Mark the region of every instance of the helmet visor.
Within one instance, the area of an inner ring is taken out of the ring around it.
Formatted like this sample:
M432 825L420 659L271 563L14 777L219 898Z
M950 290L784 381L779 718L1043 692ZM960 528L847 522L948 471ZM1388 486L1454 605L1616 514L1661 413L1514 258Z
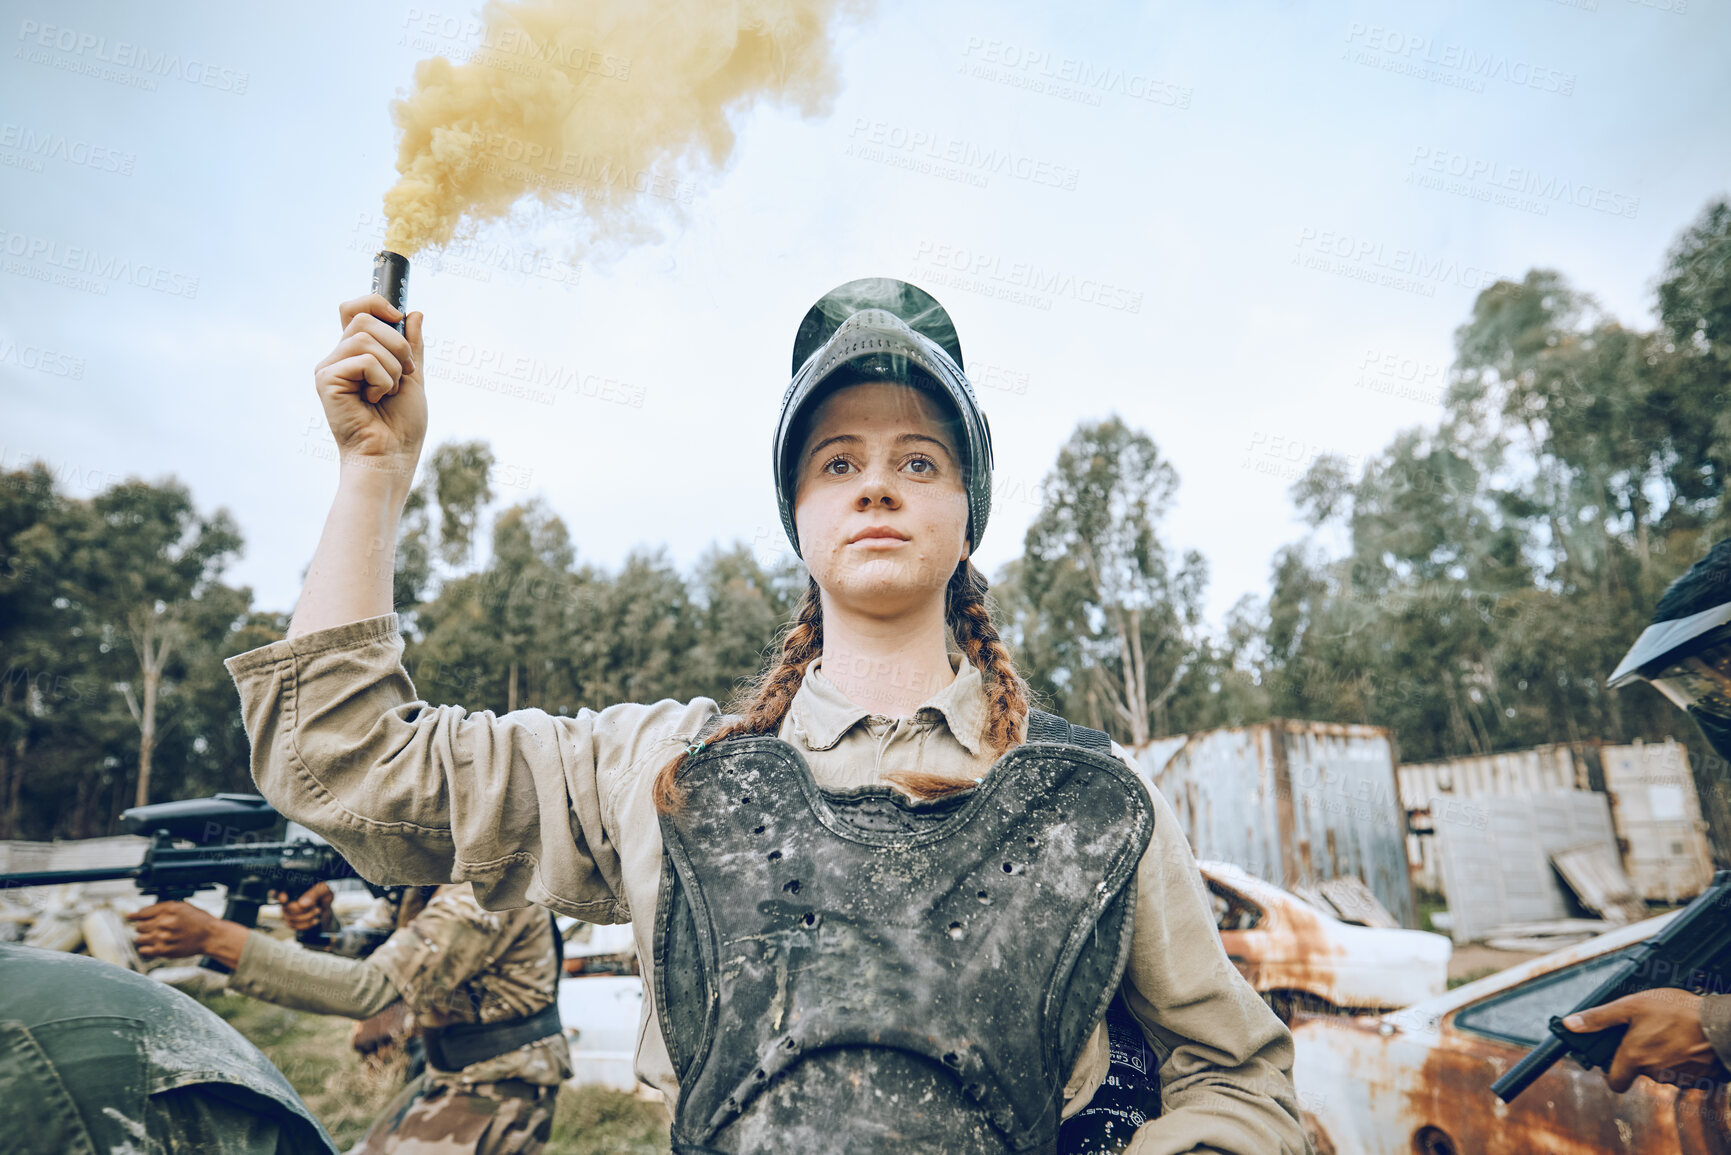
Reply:
M1607 680L1608 687L1616 689L1640 679L1652 680L1661 672L1679 664L1682 658L1696 653L1731 625L1731 601L1688 616L1654 623L1644 630Z
M1701 644L1647 677L1648 681L1678 707L1710 714L1720 719L1731 720L1731 627L1722 627L1703 638Z

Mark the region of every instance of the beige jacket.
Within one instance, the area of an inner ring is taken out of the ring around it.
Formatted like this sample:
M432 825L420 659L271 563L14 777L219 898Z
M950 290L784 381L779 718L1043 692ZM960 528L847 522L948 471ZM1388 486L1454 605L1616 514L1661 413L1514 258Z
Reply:
M402 665L397 616L392 614L300 635L228 659L252 747L252 770L260 791L282 812L330 839L368 879L387 884L470 881L482 905L496 910L532 902L593 923L632 922L640 958L653 959L652 931L664 855L651 787L657 771L719 711L711 699L621 704L564 717L529 708L501 716L422 702ZM1226 959L1191 851L1167 803L1154 790L1155 832L1140 866L1131 958L1124 982L1128 1001L1160 1056L1163 1115L1140 1129L1129 1150L1137 1155L1199 1151L1265 1155L1306 1150L1291 1076L1292 1036ZM994 762L982 742L986 707L979 673L959 659L956 678L909 719L878 718L849 701L812 665L778 735L801 749L820 788L840 790L879 782L887 771L921 770L953 777L982 777ZM647 985L637 1053L637 1074L675 1101L678 1089ZM1104 1032L1097 1030L1065 1087L1065 1116L1085 1106L1108 1066Z

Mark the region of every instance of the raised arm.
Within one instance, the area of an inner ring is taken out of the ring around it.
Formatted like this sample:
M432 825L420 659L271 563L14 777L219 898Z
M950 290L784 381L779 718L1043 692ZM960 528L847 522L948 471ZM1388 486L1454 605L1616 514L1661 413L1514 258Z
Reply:
M427 404L421 378L421 318L410 313L402 336L390 326L399 315L382 297L373 294L341 306L342 338L313 376L341 458L340 485L286 638L225 661L237 685L256 786L281 812L327 837L367 879L384 883L474 882L479 899L492 909L536 902L589 921L615 922L628 914L609 822L601 813L602 778L615 785L644 758L672 756L659 750L668 729L699 726L682 715L693 707L613 707L605 716L554 717L533 708L502 716L421 701L401 661L403 642L391 601L397 524L426 432Z
M338 307L344 333L335 348L314 370L315 387L338 450L340 465L338 489L305 580L288 633L289 639L325 628L392 613L395 541L401 513L411 489L427 426L427 409L422 366L422 314L408 313L402 335L392 325L403 316L380 295L371 294Z
M256 786L278 811L324 836L369 880L387 885L473 881L480 901L490 909L537 903L589 922L616 922L628 918L612 821L603 814L602 796L626 777L671 757L676 734L695 733L713 702L624 704L564 717L529 708L504 715L421 701L402 663L403 642L393 613L274 642L225 660L238 691Z

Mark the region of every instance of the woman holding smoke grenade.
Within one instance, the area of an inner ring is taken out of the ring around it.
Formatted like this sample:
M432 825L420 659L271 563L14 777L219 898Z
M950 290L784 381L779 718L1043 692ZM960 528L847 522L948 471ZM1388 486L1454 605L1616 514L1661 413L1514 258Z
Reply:
M1305 1150L1291 1074L1292 1037L1226 959L1196 865L1168 804L1145 788L1106 736L1036 710L989 613L985 580L970 562L989 514L991 446L949 315L925 292L895 279L861 279L820 298L800 324L771 457L784 528L810 574L805 597L764 671L725 714L711 699L614 704L564 717L529 708L502 715L420 702L405 669L392 595L392 550L427 426L421 314L403 315L376 293L341 305L342 339L315 371L315 386L341 454L340 483L286 639L227 660L240 693L258 787L281 811L326 836L371 880L399 885L468 880L488 908L533 903L594 923L632 922L647 987L636 1071L668 1097L676 1152L1226 1152L1259 1155Z

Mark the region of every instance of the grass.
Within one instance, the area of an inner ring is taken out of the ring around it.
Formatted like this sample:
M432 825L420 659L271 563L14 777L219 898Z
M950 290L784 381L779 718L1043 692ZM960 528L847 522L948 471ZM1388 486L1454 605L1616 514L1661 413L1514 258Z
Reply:
M1419 928L1428 931L1437 932L1431 918L1433 913L1447 910L1447 900L1442 896L1428 891L1420 890L1417 893L1417 908Z
M290 1081L342 1150L352 1146L402 1085L403 1060L384 1063L363 1059L349 1047L350 1020L289 1010L241 996L220 994L205 999L207 1005L257 1045ZM551 1141L543 1150L546 1155L661 1155L669 1151L668 1126L663 1105L599 1087L566 1087L560 1091Z

